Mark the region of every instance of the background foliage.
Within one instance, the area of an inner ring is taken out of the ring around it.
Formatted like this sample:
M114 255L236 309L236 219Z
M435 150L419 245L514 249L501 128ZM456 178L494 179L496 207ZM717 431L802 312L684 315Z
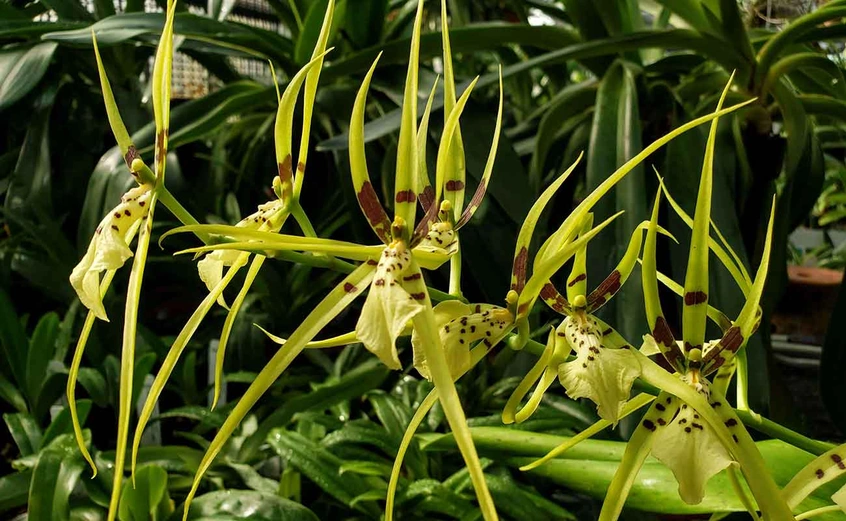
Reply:
M758 265L769 196L780 193L772 268L764 302L765 323L786 286L787 234L818 208L814 224L842 223L846 94L839 40L846 38L846 2L833 1L780 27L761 27L760 3L731 0L450 1L455 74L462 85L482 75L461 121L470 183L481 176L494 124L497 64L502 64L506 85L505 125L487 202L462 232L466 296L472 301L499 302L507 290L514 237L534 197L584 149L588 157L554 202L548 221L558 223L580 197L652 139L712 108L731 71L736 71L735 101L757 96L757 103L720 125L713 219L749 268ZM98 519L108 498L109 476L86 479L62 404L69 347L80 327L81 313L67 279L101 217L131 183L107 126L89 34L93 27L125 122L142 152L152 148L148 66L163 19L136 0L123 1L120 15L110 0L0 1L0 191L3 195L0 264L0 397L8 430L1 433L0 511L22 512L29 499L29 519ZM359 346L306 354L261 403L212 472L191 518L245 512L255 504L265 519L325 519L340 515L378 519L389 465L409 417L430 386L415 373L390 374ZM277 105L273 85L239 74L231 58L271 60L282 84L309 58L327 2L320 0L269 1L278 32L232 22L240 8L230 1L210 0L207 5L180 4L175 26L180 51L206 68L219 80L219 88L200 98L174 103L170 136L169 187L201 220L234 222L264 200L275 170L271 129ZM348 0L338 2L329 56L318 91L310 161L302 202L321 236L360 241L369 240L348 179L345 133L357 83L379 51L385 51L374 77L366 133L374 185L389 194L395 153L404 68L415 0ZM596 419L592 410L562 397L549 397L517 442L496 417L532 356L504 351L459 382L468 415L492 440L483 449L492 493L504 515L514 518L595 518L597 505L585 498L600 497L614 467L611 445L589 444L576 456L529 476L513 469L521 457L539 455L554 444L548 436L575 433ZM222 420L227 409L208 412L208 351L224 319L219 313L197 335L161 401L160 440L153 437L142 451L141 487L125 494L120 519L167 518L183 496L210 434ZM229 345L228 394L237 395L274 350L253 322L286 337L338 275L277 261L267 265L244 306ZM181 242L172 238L151 252L151 274L144 286L136 394L205 290L190 259L171 257ZM438 435L444 423L436 408L426 424L430 432L408 458L400 518L463 517L474 508L461 464ZM79 406L90 418L110 418L89 426L99 460L110 460L115 412L122 295L120 279L105 301L113 322L96 325L79 380L90 399ZM609 273L635 224L644 219L658 183L646 166L633 173L596 209L599 214L627 211L591 248L593 273ZM650 160L682 206L692 211L705 139L704 131L687 133ZM795 422L763 330L749 345L753 406L774 418ZM643 334L642 297L636 284L629 284L603 313L633 343ZM439 8L429 5L422 46L421 97L440 70ZM659 253L660 268L676 280L683 280L686 225L666 211L666 226L683 244ZM712 270L712 301L731 315L738 313L742 300L727 273ZM689 508L677 500L636 489L630 504L643 511L680 513ZM823 369L821 393L843 429L842 374ZM824 360L844 361L846 331L834 330L826 344ZM354 315L341 315L325 335L351 330ZM642 471L672 484L668 471L657 464ZM429 135L438 137L443 117L433 115ZM629 422L607 436L625 440ZM542 326L554 317L538 311L534 325ZM446 276L435 274L434 286L446 286Z

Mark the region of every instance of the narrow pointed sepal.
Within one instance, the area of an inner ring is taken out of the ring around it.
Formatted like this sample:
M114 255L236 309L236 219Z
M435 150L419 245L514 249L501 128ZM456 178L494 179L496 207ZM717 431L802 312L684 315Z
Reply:
M356 326L356 337L389 368L397 370L401 368L396 348L396 340L402 333L409 321L425 309L426 289L419 266L415 263L411 252L404 242L397 241L385 248L378 263L371 287Z
M121 203L112 210L100 223L85 255L73 270L69 279L82 303L100 319L108 321L100 293L100 275L105 271L120 268L133 254L127 243L134 231L134 227L146 213L152 189L149 185L141 185L130 190L121 199Z
M567 342L576 350L577 356L575 360L562 364L559 368L559 380L571 398L588 398L597 404L600 417L615 425L620 418L625 404L628 400L634 380L641 374L640 362L630 349L613 349L605 346L602 341L602 332L593 317L573 315L564 320L563 328Z
M675 418L657 437L652 454L672 471L679 485L679 494L682 500L689 504L699 504L705 495L705 486L710 478L734 463L730 455L719 441L711 428L692 407L684 404Z

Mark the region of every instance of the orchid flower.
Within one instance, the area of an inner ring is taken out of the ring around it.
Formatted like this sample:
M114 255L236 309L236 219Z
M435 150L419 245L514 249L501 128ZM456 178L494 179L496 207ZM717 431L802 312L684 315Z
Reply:
M154 172L150 170L139 156L120 117L100 56L93 32L92 37L109 122L126 163L139 185L122 197L121 203L102 220L84 257L73 271L70 280L82 303L90 310L79 339L69 373L67 391L74 431L80 450L96 474L96 467L85 446L75 404L75 385L85 345L96 317L107 321L101 298L108 288L115 272L132 254L128 244L137 231L139 236L129 279L124 317L123 345L121 356L117 443L114 470L114 476L107 520L111 521L116 518L123 483L125 454L128 437L129 420L132 407L131 398L139 299L152 228L153 213L159 197L168 197L164 188L168 133L175 2L168 2L165 25L157 51L152 74L152 93L156 132ZM106 272L100 281L100 273Z
M630 350L631 346L618 332L593 314L618 292L628 278L636 263L642 242L642 231L648 227L648 222L644 222L635 230L624 256L614 271L590 293L586 292L586 276L587 242L577 251L571 272L567 282L566 299L549 280L540 294L547 306L566 317L554 332L550 334L544 354L517 387L504 408L503 417L504 423L522 422L532 414L539 404L544 393L557 377L572 399L587 397L597 404L600 417L615 426L629 397L633 383L640 374L640 361ZM536 380L538 384L525 407L518 411L517 407ZM588 232L592 224L592 214L587 215L580 235ZM566 361L572 350L576 351L575 360Z
M210 445L200 465L186 503L185 516L202 476L244 415L323 326L365 290L370 288L355 335L389 367L398 368L395 340L411 320L422 341L416 360L425 360L425 366L439 393L448 420L459 441L459 447L465 458L485 519L496 519L496 514L441 345L427 288L420 268L435 268L450 257L450 234L467 222L482 200L493 166L501 123L502 95L493 144L483 177L473 202L453 226L448 217L451 203L432 200L421 223L415 228L416 202L425 186L420 181L420 161L417 131L417 73L423 5L420 1L415 20L404 96L398 149L394 220L389 220L369 179L364 154L364 112L367 93L376 63L370 68L357 95L350 126L350 161L353 183L362 211L383 245L369 247L323 239L295 237L236 227L205 226L183 227L180 231L203 231L225 235L236 242L191 249L196 252L228 249L254 251L299 251L325 254L364 262L339 284L301 324L258 376L231 413ZM442 169L448 158L459 116L471 92L471 83L448 116L438 154L438 170Z
M273 189L277 198L259 206L257 211L236 224L236 228L266 233L277 233L291 212L296 212L300 221L309 222L299 206L299 186L295 182L292 190L291 155L291 131L294 106L301 87L321 67L328 35L323 35L319 39L314 58L292 77L279 102L276 123L276 146L279 174L273 178ZM131 470L134 477L138 452L144 430L155 409L155 405L187 344L215 302L225 306L222 293L237 273L249 261L250 253L231 250L214 250L198 263L199 275L209 288L210 292L196 309L174 341L148 392L137 423L132 445ZM256 255L253 259L243 286L227 316L216 355L214 396L212 402L212 409L219 397L225 349L234 320L247 293L265 259L263 255ZM332 18L332 6L330 2L324 22L323 32L327 34ZM303 178L304 166L298 168L300 174L297 179ZM304 148L300 152L302 159L299 164L304 165ZM308 134L308 121L302 131ZM223 266L230 266L224 277ZM312 228L309 224L304 230Z
M528 314L538 297L546 296L550 303L557 302L555 296L549 295L549 279L594 236L613 220L613 216L598 226L577 236L579 229L585 227L589 212L599 199L649 155L677 136L701 124L742 107L745 103L701 117L683 125L655 141L613 173L582 202L540 248L531 277L527 281L529 255L528 250L537 223L544 209L559 188L574 170L582 156L545 190L532 206L523 223L517 239L512 269L511 288L507 295L505 308L480 305L459 306L445 302L435 307L439 320L440 333L446 352L454 364L451 368L454 380L459 378L479 362L504 338L517 328L519 333L510 338L508 344L515 349L520 349L528 340ZM438 400L438 388L431 391L415 412L404 434L393 467L388 487L386 509L386 521L393 519L393 508L402 462L416 431L431 408ZM498 313L499 320L490 338L483 330L484 337L476 330L467 327L483 321L493 313ZM642 396L631 401L623 411L623 415L648 403ZM538 376L524 385L521 399ZM504 412L504 420L508 421L510 412ZM511 322L507 323L507 314L511 315ZM473 310L463 316L459 313ZM552 342L558 336L550 336ZM552 355L552 349L545 352ZM513 407L506 406L513 413Z
M730 322L721 339L705 342L705 324L709 315L708 294L708 254L716 245L710 238L710 212L715 141L718 119L713 119L709 132L692 229L691 248L683 291L684 303L682 319L683 342L677 343L662 312L658 294L655 252L660 197L656 197L644 247L642 275L647 318L651 333L646 340L656 346L677 374L672 375L638 352L634 352L641 362L641 378L661 390L632 435L621 463L607 493L600 516L600 520L610 520L618 517L637 472L650 452L670 468L679 484L679 495L686 503L701 503L705 485L712 476L726 468L732 476L736 467L740 468L765 519L793 519L790 511L765 467L761 456L748 433L720 391L708 378L729 361L745 344L760 322L759 305L768 268L774 210L771 216L761 264L753 282L745 293L747 300L736 320ZM728 91L727 85L718 104L718 111ZM738 485L736 489L743 499L745 492Z

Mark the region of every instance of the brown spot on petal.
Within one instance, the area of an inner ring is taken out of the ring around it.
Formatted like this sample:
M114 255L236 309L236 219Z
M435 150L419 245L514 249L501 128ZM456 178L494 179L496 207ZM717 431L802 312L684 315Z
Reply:
M354 292L356 290L356 286L350 282L346 282L344 285L344 291L348 293Z
M458 191L463 189L465 185L462 181L458 180L450 180L446 182L445 187L446 191Z
M652 335L659 344L670 347L674 344L674 338L670 329L664 317L659 315L656 320L655 327L653 328Z
M621 288L621 274L618 270L614 270L587 298L588 308L595 309L603 304Z
M572 287L573 286L579 282L586 279L586 275L587 274L583 273L573 278L572 280L568 281L568 287Z
M114 218L119 218L121 217L121 213L120 212L116 212L113 214Z
M371 183L368 181L362 185L361 190L356 194L360 205L367 219L382 241L386 243L390 242L389 232L390 228L390 222L379 200Z
M515 281L511 288L512 289L519 293L522 292L525 283L527 271L528 252L526 247L524 245L514 258L512 274Z
M664 426L666 425L666 421L662 418L659 418L658 417L657 422L660 426Z
M415 300L424 300L425 298L425 292L421 292L419 293L410 293L411 298Z
M721 342L723 348L729 350L735 354L743 342L744 339L739 326L732 326L725 334Z
M305 168L305 164L301 161L299 161L297 165L297 170L300 172L304 172Z
M527 311L529 305L528 301L524 303L519 305L518 308L518 315L522 315L523 314Z
M434 190L432 186L426 186L423 190L418 196L420 202L423 207L424 211L428 211L432 205L435 198L435 194Z
M659 403L657 403L655 407L656 407L657 410L662 411L662 412L666 410L665 406L663 404Z
M131 164L133 160L139 157L138 151L134 145L130 145L127 150L126 154L124 155L124 159L127 166L131 168Z
M277 164L279 178L282 183L290 183L293 175L292 166L292 158L289 153L283 160L282 162Z
M687 292L684 297L684 301L685 305L690 306L701 304L707 302L708 298L707 294L702 291L694 291L692 292Z
M414 202L415 198L415 195L413 191L409 189L410 190L405 190L397 192L395 198L396 203Z
M844 470L846 469L846 465L840 455L834 454L831 457L832 461L837 465L839 469Z
M816 476L818 479L822 479L824 476L825 475L823 470L818 468L815 472Z
M728 427L732 427L737 425L737 422L733 417L725 422L725 425Z
M651 420L647 419L643 420L642 424L644 427L650 431L654 431L656 430L656 426L655 425Z
M403 277L404 282L405 281L411 281L420 279L422 276L422 274L418 272L408 276Z

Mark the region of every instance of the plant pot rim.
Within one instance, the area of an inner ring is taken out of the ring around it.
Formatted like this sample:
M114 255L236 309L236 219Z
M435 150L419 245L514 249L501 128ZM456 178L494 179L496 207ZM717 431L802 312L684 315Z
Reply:
M791 283L816 286L836 286L842 284L843 278L843 270L835 270L827 268L788 265L788 276Z

